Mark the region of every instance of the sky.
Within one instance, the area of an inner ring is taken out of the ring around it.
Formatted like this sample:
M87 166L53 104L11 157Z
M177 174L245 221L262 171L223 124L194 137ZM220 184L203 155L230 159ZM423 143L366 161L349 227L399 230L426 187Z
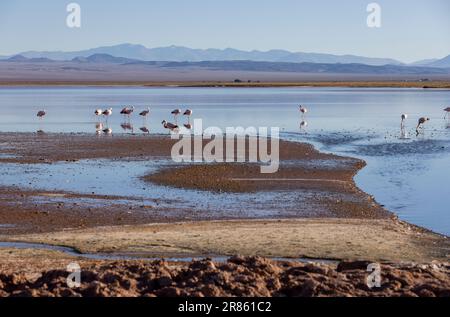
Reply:
M129 0L39 0L0 0L0 55L10 55L29 50L51 50L70 51L126 43L140 44L150 47L177 45L195 48L233 48L247 50L259 50L282 49L298 52L308 52L361 55L371 57L386 57L408 62L431 58L441 58L450 54L450 1L446 0L287 0ZM76 1L81 7L81 28L69 28L66 24L66 5ZM367 27L367 4L377 2L381 7L381 28L371 28Z

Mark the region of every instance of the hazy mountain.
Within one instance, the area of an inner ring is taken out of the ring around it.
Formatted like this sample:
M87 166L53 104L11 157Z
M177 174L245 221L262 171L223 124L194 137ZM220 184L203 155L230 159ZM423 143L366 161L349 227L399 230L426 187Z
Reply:
M430 65L430 64L435 62L439 60L437 59L426 59L418 61L408 64L410 66L426 66Z
M392 59L374 58L370 58L352 55L333 55L329 54L307 53L291 53L291 54L281 59L275 60L281 62L290 62L301 63L305 62L314 63L326 63L333 64L337 63L344 64L363 64L375 66L389 65L402 65L402 63L396 60Z
M96 54L98 55L76 58L69 61L50 61L37 58L28 59L24 57L16 56L8 60L0 60L0 82L59 82L69 83L74 82L82 83L97 82L150 82L173 81L209 81L230 82L236 79L256 81L293 82L320 80L327 81L349 81L362 80L366 81L399 80L417 81L426 78L430 80L450 80L450 69L442 68L420 67L392 65L376 66L360 64L291 63L246 61L221 61L189 62L139 61Z
M390 65L377 66L353 63L349 64L310 63L295 63L273 62L239 61L205 61L201 62L168 62L161 66L165 68L203 68L216 70L229 71L270 72L286 72L309 73L330 73L353 74L442 74L448 74L449 70L439 68Z
M28 63L37 63L62 62L85 63L108 64L127 64L138 62L143 62L138 60L120 57L116 57L111 55L105 54L95 54L87 57L76 57L70 60L58 61L47 58L42 57L38 57L28 58L22 55L16 55L9 58L2 60L7 62Z
M10 62L28 62L39 63L52 62L54 61L47 58L42 57L36 58L28 58L22 55L16 55L9 58L5 59L5 61Z
M56 61L41 57L28 58L22 55L17 55L1 62L28 65L37 65L47 63L53 63L61 67L61 71L69 70L81 70L80 65L100 67L103 69L110 67L123 67L123 69L130 69L130 67L148 69L147 67L151 67L161 69L193 70L197 69L227 71L232 71L286 73L318 73L365 74L417 74L450 74L449 70L445 68L417 66L389 65L370 65L358 63L318 63L304 62L300 63L286 62L273 62L241 60L219 61L184 62L162 61L144 61L121 57L117 57L107 54L94 54L86 57L76 57L68 61Z
M150 61L189 61L193 62L204 61L226 61L243 60L277 62L291 62L300 63L304 62L317 63L358 63L370 65L384 65L388 64L399 65L403 63L393 59L377 58L372 58L350 55L343 55L341 56L329 54L305 53L295 53L283 50L257 51L244 51L230 48L226 49L193 49L185 47L175 46L152 48L147 48L141 45L127 44L120 44L120 45L100 47L86 50L70 52L55 51L51 52L45 52L31 51L20 53L22 55L29 58L39 58L43 57L55 60L71 60L78 57L87 57L97 54L104 54L131 59Z
M19 54L20 55L16 55L6 59L6 61L13 62L19 62L28 61L29 59L24 56Z
M450 55L448 56L443 58L439 60L433 62L427 65L427 66L434 67L450 68Z
M95 54L87 57L77 57L71 60L72 62L85 63L97 63L116 64L121 64L137 62L138 60L121 57L117 57L107 54Z

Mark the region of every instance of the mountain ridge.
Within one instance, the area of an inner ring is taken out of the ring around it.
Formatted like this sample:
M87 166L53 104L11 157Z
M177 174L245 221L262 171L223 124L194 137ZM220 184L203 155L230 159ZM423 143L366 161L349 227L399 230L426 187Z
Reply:
M125 70L135 66L148 70L147 66L162 69L197 69L228 71L264 72L295 73L331 73L356 74L450 74L450 69L421 66L389 65L376 66L357 63L315 63L305 62L301 63L285 62L274 62L242 60L220 61L185 62L163 61L143 61L139 60L113 56L108 54L94 54L87 57L76 57L67 61L55 61L40 57L28 58L22 55L16 55L6 60L0 61L4 63L13 63L19 65L30 65L53 64L63 70L72 69L77 69L82 70L81 66L97 65L107 67L121 67Z
M40 58L58 61L64 61L85 58L99 54L105 54L120 58L144 61L162 61L185 62L220 61L250 61L306 63L349 64L363 64L373 66L393 65L414 66L421 66L445 68L450 68L450 55L441 59L428 59L406 64L394 59L386 58L367 57L349 54L338 55L323 53L299 52L293 52L286 50L278 49L274 49L266 51L254 50L248 51L231 48L219 49L212 48L204 49L194 49L182 46L178 46L174 45L163 47L148 48L140 44L134 44L126 43L109 46L102 46L85 50L73 51L30 51L22 52L12 56L4 56L0 57L3 60L16 56L22 56L28 58L38 59Z
M107 54L118 57L148 61L174 61L179 62L190 61L190 62L211 61L245 60L275 62L294 62L299 63L303 62L322 63L360 63L369 65L378 66L389 64L399 65L404 64L394 59L384 58L376 58L353 55L336 55L323 53L291 52L286 50L276 49L265 51L261 51L257 50L247 51L230 48L222 49L208 48L210 49L195 49L175 45L164 47L148 48L139 44L131 44L127 43L110 46L105 46L84 50L67 52L59 51L28 51L17 54L29 58L47 58L55 60L70 60L77 57L87 57L96 54Z

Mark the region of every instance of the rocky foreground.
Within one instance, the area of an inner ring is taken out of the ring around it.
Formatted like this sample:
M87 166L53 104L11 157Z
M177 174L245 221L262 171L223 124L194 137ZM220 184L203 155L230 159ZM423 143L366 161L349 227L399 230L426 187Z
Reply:
M337 265L332 265L292 262L277 262L258 257L232 257L225 263L217 263L210 260L194 261L190 263L169 263L165 261L145 262L119 262L108 264L96 264L82 269L80 288L68 288L66 279L69 273L62 270L44 271L41 276L32 278L24 274L0 274L0 296L28 296L61 297L74 296L97 297L122 296L207 297L243 296L247 297L286 296L304 297L321 296L405 296L450 297L450 264L438 263L427 265L381 265L381 287L370 289L367 285L367 266L370 262L342 262Z

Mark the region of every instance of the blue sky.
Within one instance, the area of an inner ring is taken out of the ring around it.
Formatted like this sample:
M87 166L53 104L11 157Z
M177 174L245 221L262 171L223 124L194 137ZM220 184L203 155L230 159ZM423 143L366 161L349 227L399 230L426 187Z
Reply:
M178 45L196 48L233 48L251 50L287 49L293 51L316 52L339 54L354 54L375 57L391 57L407 62L428 58L441 58L450 54L450 0L377 0L382 8L382 27L378 29L368 28L366 24L366 6L373 0L220 0L130 0L126 1L112 0L77 0L73 1L55 0L0 0L0 55L7 55L28 50L76 50L122 43L142 44L148 47ZM66 5L71 2L80 3L82 10L82 29L71 29L66 26Z

